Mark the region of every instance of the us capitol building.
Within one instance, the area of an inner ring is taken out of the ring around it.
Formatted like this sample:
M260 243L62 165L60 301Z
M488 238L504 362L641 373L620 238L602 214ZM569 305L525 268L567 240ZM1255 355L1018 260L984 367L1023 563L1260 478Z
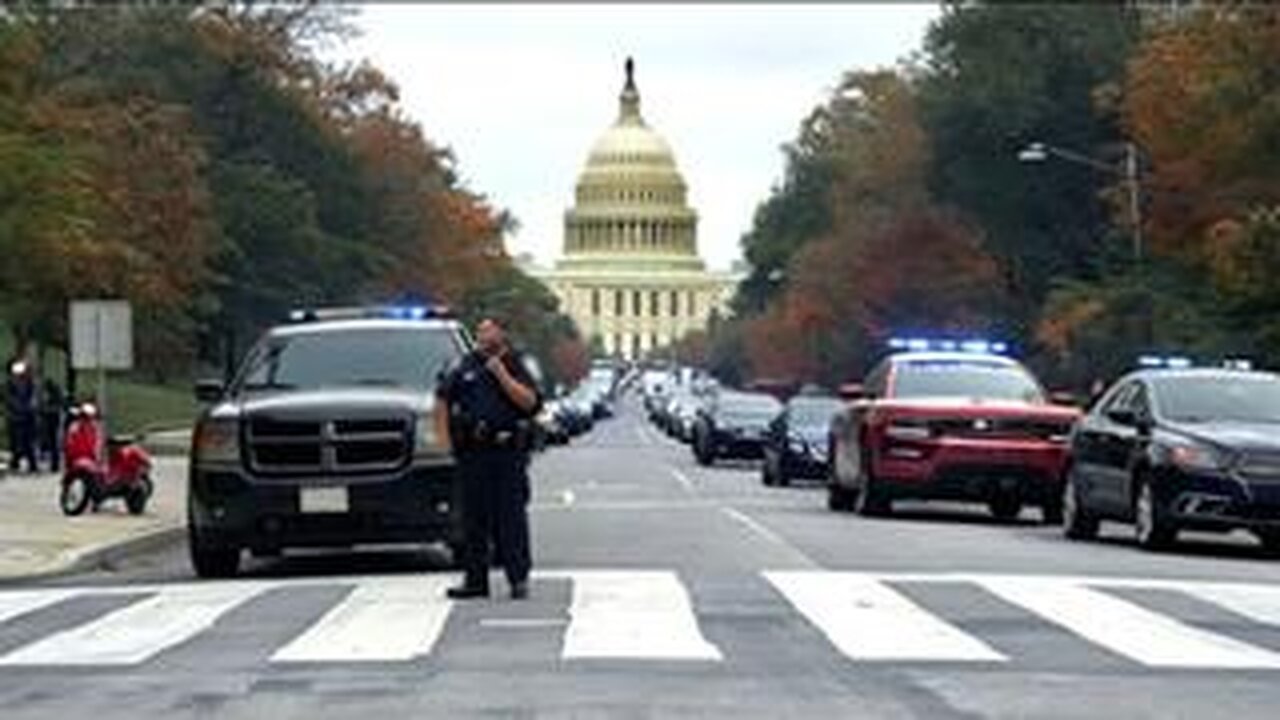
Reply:
M714 309L724 315L738 279L732 274L708 271L697 250L697 213L687 205L687 188L668 143L646 124L642 116L632 60L628 59L618 118L595 142L575 187L575 205L565 212L563 254L552 270L530 269L530 274L544 282L560 300L562 309L576 322L583 336L609 355L634 360L677 341L690 331L704 329Z

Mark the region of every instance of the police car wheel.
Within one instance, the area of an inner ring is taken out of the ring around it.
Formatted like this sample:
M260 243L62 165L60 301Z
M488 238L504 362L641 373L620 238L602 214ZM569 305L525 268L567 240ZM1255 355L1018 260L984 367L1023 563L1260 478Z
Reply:
M1160 550L1168 547L1176 539L1177 529L1167 518L1165 509L1159 502L1149 481L1142 481L1138 490L1134 512L1135 537L1140 547L1146 550Z
M1274 530L1260 530L1255 533L1262 547L1264 554L1272 558L1280 558L1280 531Z

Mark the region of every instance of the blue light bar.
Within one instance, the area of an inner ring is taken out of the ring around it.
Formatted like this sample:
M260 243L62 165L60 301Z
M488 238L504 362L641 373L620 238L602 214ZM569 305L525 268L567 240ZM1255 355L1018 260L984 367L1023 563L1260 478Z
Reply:
M952 339L904 338L896 337L890 339L888 344L891 349L901 351L925 352L929 351L946 352L960 352L974 354L1005 354L1009 352L1009 345L1004 342L995 342L979 339L971 339L960 341Z
M1164 356L1146 355L1139 357L1138 363L1140 367L1146 368L1181 369L1188 369L1193 367L1193 363L1189 358L1182 356Z

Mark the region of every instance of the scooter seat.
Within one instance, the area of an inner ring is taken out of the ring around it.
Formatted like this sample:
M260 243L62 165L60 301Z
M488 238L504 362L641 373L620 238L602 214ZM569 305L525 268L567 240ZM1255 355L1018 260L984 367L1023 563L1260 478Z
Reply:
M107 443L108 447L117 448L135 444L139 441L136 436L128 435L113 435L108 438Z

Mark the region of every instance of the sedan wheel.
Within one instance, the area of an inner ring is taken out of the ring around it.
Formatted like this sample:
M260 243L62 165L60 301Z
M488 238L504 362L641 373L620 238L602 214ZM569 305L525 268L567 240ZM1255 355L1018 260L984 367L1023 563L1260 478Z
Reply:
M1083 504L1074 477L1074 470L1068 472L1067 479L1063 484L1063 495L1061 503L1062 519L1064 534L1067 538L1075 540L1090 540L1096 538L1100 524L1097 518L1091 515Z
M1150 550L1162 549L1170 545L1176 537L1176 528L1168 520L1163 509L1156 498L1150 482L1143 482L1140 488L1135 509L1135 535L1138 543L1143 549Z

